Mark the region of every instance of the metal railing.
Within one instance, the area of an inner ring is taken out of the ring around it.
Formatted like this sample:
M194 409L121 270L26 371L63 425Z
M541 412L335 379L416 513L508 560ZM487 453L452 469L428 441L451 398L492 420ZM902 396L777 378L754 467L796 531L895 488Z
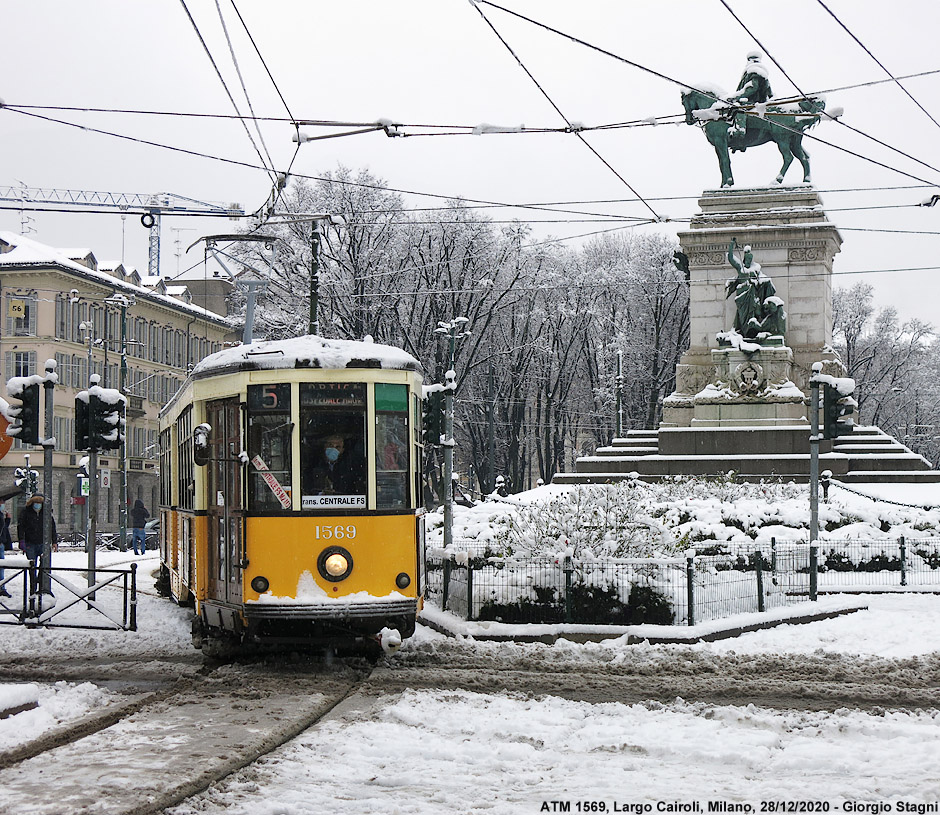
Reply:
M0 592L6 592L9 596L0 595L0 624L34 627L137 631L137 609L136 564L131 564L129 569L104 568L95 570L93 586L87 585L87 569L64 567L45 568L30 560L27 566L9 565L0 560L0 569L4 575L0 582ZM52 594L40 594L37 588L45 585L52 586Z
M745 554L716 553L669 558L621 558L577 559L570 557L511 558L434 554L427 562L428 596L433 603L468 620L492 620L510 623L562 623L630 625L643 624L688 625L738 614L765 610L805 599L809 584L808 569L800 573L796 559L800 557L809 565L809 551L763 553L757 548Z
M565 623L627 625L643 624L690 625L815 599L822 593L920 590L940 592L940 539L826 540L813 547L804 541L772 541L768 543L699 545L679 558L650 558L496 557L487 552L472 554L476 542L467 541L468 552L431 552L426 562L427 596L433 603L468 620L490 620L511 623Z
M57 536L57 548L62 549L85 549L85 538L84 533L65 533ZM120 550L120 534L118 530L111 532L96 532L96 545L97 549ZM159 539L159 532L149 531L145 537L146 549L158 549ZM132 549L132 530L128 529L125 535L125 549Z

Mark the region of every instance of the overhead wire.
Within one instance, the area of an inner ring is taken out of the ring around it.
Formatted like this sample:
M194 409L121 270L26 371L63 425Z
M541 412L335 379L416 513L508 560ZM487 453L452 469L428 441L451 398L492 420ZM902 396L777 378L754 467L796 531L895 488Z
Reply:
M292 122L294 121L294 116L279 86L246 22L234 0L229 0L236 14L279 98ZM269 198L270 204L266 201L262 208L266 208L269 212L273 212L282 197L286 182L292 170L299 153L301 144L298 131L298 141L288 165L287 170L276 181ZM357 135L368 130L360 130L356 132L351 131L341 135Z
M765 53L768 57L803 98L809 98L796 82L786 71L780 63L761 41L748 27L738 15L734 11L726 0L718 0L743 29Z
M823 0L816 0L819 4L838 24L890 78L903 92L930 120L934 125L940 128L940 124L908 90L901 83L892 73L861 41L831 9L826 4Z
M385 192L450 201L458 201L482 206L555 212L554 203L538 204L500 202L487 199L469 198L375 184L370 184L329 177L294 173L295 177L318 182L372 189ZM13 113L115 138L206 159L225 163L249 169L265 169L255 164L152 141L83 125L17 108L4 108ZM917 181L922 185L888 186L836 189L822 192L843 192L897 190L928 188L936 188L937 184L910 174L901 173ZM692 200L698 196L675 196L658 198L651 200ZM636 203L630 199L601 199L596 203ZM48 208L31 208L40 211L74 212L75 210Z
M235 111L240 114L238 106L210 50L186 4L186 0L179 0L201 44ZM273 167L268 167L263 156L254 139L246 122L241 120L245 132L249 139L265 170L271 177L276 184L276 172Z
M265 155L272 170L274 169L274 162L264 139L259 123L254 114L254 109L245 82L224 17L219 0L215 0L216 7L224 37L228 46L233 66L237 76L257 134Z
M256 42L234 0L229 0L240 22L267 74L291 121L295 121L295 118L282 92Z
M489 0L474 0L474 6L488 5L577 44L612 58L637 69L681 87L691 87L691 85L591 43ZM908 173L827 141L809 133L804 133L806 137L886 169L927 184L935 185L934 183ZM724 0L719 0L760 46L767 50L734 13ZM783 73L794 85L800 93L806 96L786 73L784 69L778 65ZM710 93L703 91L716 101L724 101ZM777 64L772 55L768 53L769 57Z
M481 9L478 3L474 3L474 7L493 32L514 58L522 69L565 122L568 128L572 131L582 144L614 174L650 211L657 221L661 220L661 216L656 211L618 171L586 140L581 132L577 129L549 95L513 49Z
M187 111L178 111L51 105L29 105L4 101L3 106L15 108L49 110L65 112L102 113L118 114L164 116L191 118L240 119L296 124L313 127L375 127L377 122L338 121L296 117L255 116ZM940 74L939 69L904 75L890 79L883 79L812 91L809 95L815 96L881 85L908 79L919 78ZM644 125L656 120L675 118L683 114L668 114L670 115L592 126L586 126L584 130L606 129L632 125ZM428 123L402 123L397 126L414 128L433 129L472 130L479 125ZM541 132L565 132L564 129L534 127L521 129L518 133ZM791 100L783 99L779 101L799 101L795 98ZM669 81L678 82L662 75Z

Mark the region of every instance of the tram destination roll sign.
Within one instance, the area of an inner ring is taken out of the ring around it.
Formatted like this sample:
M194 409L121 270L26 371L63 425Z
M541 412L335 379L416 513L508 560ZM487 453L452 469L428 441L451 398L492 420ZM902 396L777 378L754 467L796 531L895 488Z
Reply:
M365 387L363 383L334 382L319 382L315 383L304 383L301 388L301 405L305 407L362 407L365 403Z

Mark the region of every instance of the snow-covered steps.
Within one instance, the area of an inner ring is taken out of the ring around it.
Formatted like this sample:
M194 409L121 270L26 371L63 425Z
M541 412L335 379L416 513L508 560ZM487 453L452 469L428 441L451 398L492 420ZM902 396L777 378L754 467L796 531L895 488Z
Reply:
M737 477L751 481L766 479L808 481L810 472L809 427L805 423L790 426L670 427L654 431L630 431L626 436L613 439L610 445L599 447L594 454L577 458L575 472L555 474L554 483L600 483L621 481L636 474L647 481L686 475L721 476L733 471ZM820 444L820 470L830 470L837 479L849 481L892 481L932 483L940 481L940 471L933 470L928 461L876 427L856 427L852 433Z

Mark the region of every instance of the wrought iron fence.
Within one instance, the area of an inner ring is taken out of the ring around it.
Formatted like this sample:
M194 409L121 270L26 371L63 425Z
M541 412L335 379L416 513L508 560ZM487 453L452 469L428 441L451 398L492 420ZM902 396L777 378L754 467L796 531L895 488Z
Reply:
M867 540L826 540L819 543L819 570L818 583L819 591L858 592L909 590L940 591L940 540L933 538L916 539L901 537L877 541Z
M760 611L804 599L809 587L808 569L798 572L796 559L802 557L808 565L810 553L791 548L763 554L757 546L749 550L690 552L687 556L671 558L625 558L577 559L570 557L517 558L435 552L427 559L428 596L435 604L468 620L493 620L511 623L545 623L690 625L735 614Z
M467 541L467 551L458 554L432 550L427 563L428 598L437 605L468 620L492 620L510 623L653 624L691 625L738 614L761 611L818 597L819 593L901 590L940 590L940 539L907 540L903 538L879 541L827 540L814 547L803 541L776 541L758 544L719 543L699 545L682 557L659 559L576 559L572 557L498 557L472 552L475 542Z
M9 561L0 561L0 624L34 627L48 627L137 631L136 609L137 603L136 564L131 564L129 569L98 568L94 573L93 585L87 586L87 571L81 568L65 567L48 568L29 561L27 565L8 565Z

